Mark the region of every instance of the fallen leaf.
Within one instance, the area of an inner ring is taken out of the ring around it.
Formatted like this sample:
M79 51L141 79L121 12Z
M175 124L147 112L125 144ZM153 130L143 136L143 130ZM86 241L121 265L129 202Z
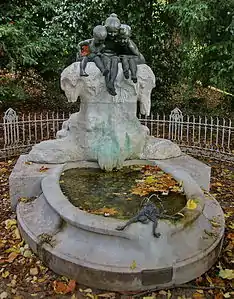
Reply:
M218 275L220 277L224 279L228 279L230 280L234 279L234 270L230 269L221 269Z
M137 264L135 260L133 260L130 266L130 269L133 270L137 267Z
M7 262L11 263L17 258L18 254L19 253L13 252L11 252L8 257L7 260Z
M65 283L58 281L54 281L53 284L53 288L55 292L55 293L60 294L66 294L67 286Z
M160 290L158 294L166 296L167 294L168 293L164 290L161 290L161 292Z
M106 213L106 217L108 213L110 217L111 216L118 214L118 211L113 208L103 208L96 210L92 211L92 213L99 215L105 215Z
M9 271L4 271L3 273L2 271L2 276L3 278L7 278L10 274Z
M86 288L88 289L83 290L83 292L88 293L92 293L92 289L90 288Z
M196 291L193 295L193 298L195 299L199 299L204 298L204 295L197 292Z
M11 247L4 251L7 253L15 252L19 254L21 253L20 250L20 249L15 246Z
M197 208L197 204L194 200L190 199L187 201L186 208L187 206L187 208L192 210Z
M98 299L98 296L97 295L93 295L89 293L87 294L86 295L86 299L87 297L93 299Z
M206 272L205 276L211 287L212 286L214 285L212 281L212 280Z
M38 275L39 272L37 267L33 268L30 269L30 274L31 276L35 276Z
M224 296L222 297L227 298L231 298L231 294L228 292L222 295Z
M0 295L0 299L6 299L8 297L8 293L6 292L2 292Z
M233 231L234 229L234 222L230 222L232 223L228 224L228 227L232 229Z
M6 229L10 229L12 226L17 224L17 221L14 219L8 219L6 220L5 221L5 225Z
M199 289L195 291L198 293L203 294L204 292L205 291Z
M96 296L103 298L115 298L115 293L111 292L113 293L109 292L111 293L105 293L99 294Z
M31 250L28 249L24 251L23 256L27 258L31 257L32 255L32 254Z
M28 165L32 165L33 163L29 161L25 161L24 164Z
M67 286L67 288L66 292L68 293L72 293L74 290L76 286L76 281L74 280L70 280Z
M40 170L39 168L39 172L47 172L45 171L49 170L49 168L44 166L41 166Z
M17 239L21 240L21 236L18 228L17 227L14 231L15 239Z
M213 227L220 227L221 225L215 221L211 220L210 223L211 223Z
M68 284L64 283L60 281L55 281L53 282L53 286L55 293L60 294L65 294L73 292L76 286L76 281L74 280L70 280Z
M216 294L215 293L214 299L223 299L223 294L224 293L220 292Z

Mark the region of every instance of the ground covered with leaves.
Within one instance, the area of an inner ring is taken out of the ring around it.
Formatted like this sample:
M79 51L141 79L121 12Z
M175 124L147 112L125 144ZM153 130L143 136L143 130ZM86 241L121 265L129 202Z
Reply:
M9 195L8 180L10 174L15 164L15 160L12 160L4 162L0 162L0 299L11 298L15 299L34 298L69 298L76 299L89 298L93 299L104 298L122 299L139 298L151 299L155 298L176 299L190 299L210 298L218 299L234 297L233 287L234 275L234 260L233 256L234 252L234 176L234 164L220 163L210 160L204 161L212 167L211 192L220 203L224 211L226 220L226 227L224 245L218 262L206 273L192 282L173 289L138 293L123 294L118 293L106 292L92 289L87 286L83 286L68 278L57 275L51 271L39 261L22 239L17 228L16 214L11 211Z

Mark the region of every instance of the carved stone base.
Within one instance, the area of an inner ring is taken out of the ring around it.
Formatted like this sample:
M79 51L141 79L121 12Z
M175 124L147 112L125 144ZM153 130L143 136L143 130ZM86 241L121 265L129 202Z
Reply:
M209 194L204 195L202 191L190 175L186 168L180 167L176 160L181 158L176 158L171 165L164 160L160 162L159 166L165 171L172 174L176 179L182 181L187 197L196 199L197 208L193 210L183 209L184 218L177 224L160 219L157 231L161 233L161 237L157 239L152 236L152 224L135 223L122 232L114 229L123 221L90 214L80 210L72 205L61 192L59 185L60 175L66 169L77 167L98 167L98 163L90 162L84 162L69 163L65 165L51 165L46 173L39 173L40 164L24 164L25 156L18 161L15 171L10 179L11 194L16 195L14 182L21 179L23 169L28 168L24 171L25 185L33 192L31 176L34 176L34 182L41 182L41 191L35 189L34 195L38 197L27 203L21 202L17 204L17 216L20 232L31 248L47 266L57 273L74 279L87 286L116 291L136 291L157 288L164 288L189 281L201 275L209 269L216 261L221 249L224 231L224 215L217 201ZM149 161L126 161L124 165L143 164L158 165L157 161ZM41 242L41 234L49 236L50 243ZM214 217L218 219L219 225L213 227L211 221ZM25 197L26 187L19 195ZM22 170L17 175L17 167ZM193 158L189 163L193 163Z

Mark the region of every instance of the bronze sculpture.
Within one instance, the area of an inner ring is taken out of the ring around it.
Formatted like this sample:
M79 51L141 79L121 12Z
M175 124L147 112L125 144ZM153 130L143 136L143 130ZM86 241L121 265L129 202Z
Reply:
M88 74L84 71L88 61L93 61L105 77L106 86L109 93L114 96L117 94L114 85L116 77L118 73L118 63L121 62L123 70L124 76L127 80L129 77L129 72L130 70L132 82L137 83L137 64L145 63L145 59L138 49L134 42L130 38L131 34L131 30L130 26L121 23L116 14L112 13L105 21L105 26L97 25L93 31L93 38L83 41L78 44L78 60L81 60L80 67L80 76L88 76Z

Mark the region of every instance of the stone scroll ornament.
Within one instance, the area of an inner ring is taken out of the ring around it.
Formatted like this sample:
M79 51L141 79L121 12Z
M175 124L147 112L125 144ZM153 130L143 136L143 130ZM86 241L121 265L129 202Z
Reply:
M115 168L121 168L125 160L134 159L165 159L182 155L179 147L168 140L150 137L148 127L141 125L136 115L138 102L141 114L146 116L150 115L151 101L151 92L155 85L155 77L150 67L145 64L145 59L131 39L131 27L121 23L116 14L111 14L106 20L104 26L99 25L94 28L92 38L82 41L78 45L77 61L65 68L61 75L61 87L64 91L69 102L74 102L80 97L80 110L70 116L68 120L64 122L61 130L57 132L57 139L42 142L34 146L29 155L29 161L44 163L61 163L80 160L97 161L101 168L109 171Z

